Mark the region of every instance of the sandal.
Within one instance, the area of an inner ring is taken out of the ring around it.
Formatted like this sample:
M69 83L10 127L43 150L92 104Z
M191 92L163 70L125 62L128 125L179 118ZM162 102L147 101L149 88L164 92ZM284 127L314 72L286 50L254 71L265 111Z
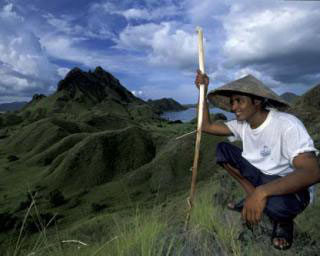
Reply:
M233 211L240 212L242 211L244 205L245 199L243 199L239 201L232 206L230 205L233 203L229 203L227 206L228 209Z
M293 240L293 234L294 224L292 220L291 220L287 222L277 222L275 221L273 225L273 229L271 238L271 242L276 249L281 250L286 250L290 248L292 244ZM277 245L274 240L275 238L280 239L282 239L286 242L282 245Z

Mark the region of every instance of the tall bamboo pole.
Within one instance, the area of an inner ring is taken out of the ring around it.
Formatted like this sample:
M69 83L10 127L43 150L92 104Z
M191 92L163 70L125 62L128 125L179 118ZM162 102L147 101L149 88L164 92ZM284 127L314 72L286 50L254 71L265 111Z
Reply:
M196 186L196 182L198 167L200 149L200 145L202 132L203 110L204 106L205 94L205 86L204 84L200 84L199 89L199 99L198 114L197 131L195 149L193 165L192 170L192 178L190 195L188 199L187 198L189 208L188 211L185 223L185 229L187 229L189 221L195 195ZM198 40L198 48L199 64L199 68L203 75L205 73L204 60L203 34L202 28L198 27L197 26Z

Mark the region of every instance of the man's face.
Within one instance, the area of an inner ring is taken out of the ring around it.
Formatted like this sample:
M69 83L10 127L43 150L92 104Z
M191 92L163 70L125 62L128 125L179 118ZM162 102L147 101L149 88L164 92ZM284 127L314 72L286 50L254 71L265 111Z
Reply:
M232 112L234 112L238 121L248 121L257 111L256 105L254 103L250 97L242 95L235 95L237 94L230 96L230 100Z

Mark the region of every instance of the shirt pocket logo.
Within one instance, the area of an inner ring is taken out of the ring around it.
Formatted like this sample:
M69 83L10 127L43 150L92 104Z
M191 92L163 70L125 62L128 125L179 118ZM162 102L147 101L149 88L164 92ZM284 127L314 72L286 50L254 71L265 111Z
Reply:
M263 146L263 148L260 152L260 155L264 157L265 157L271 154L271 149L267 146Z

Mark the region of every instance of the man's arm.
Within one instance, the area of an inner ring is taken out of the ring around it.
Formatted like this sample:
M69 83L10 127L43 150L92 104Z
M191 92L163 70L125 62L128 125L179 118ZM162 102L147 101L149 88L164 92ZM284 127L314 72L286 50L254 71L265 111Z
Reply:
M229 136L233 135L229 128L224 124L219 124L211 123L210 118L208 105L207 100L205 100L203 110L203 114L202 131L211 134L219 136ZM205 86L205 95L207 95L209 80L208 76L206 74L202 74L198 69L196 78L195 83L198 89L200 84L204 84Z
M305 152L307 153L302 153L295 157L293 161L294 171L286 176L269 183L263 185L258 188L266 195L264 196L280 195L294 193L320 181L320 171L317 159L313 152Z
M252 224L257 224L260 220L267 201L267 197L275 195L281 195L293 193L297 192L310 186L320 181L320 170L316 156L313 152L308 152L300 154L294 158L293 163L295 170L291 173L284 177L282 177L271 182L257 187L253 193L247 197L244 208L242 212L243 218Z

